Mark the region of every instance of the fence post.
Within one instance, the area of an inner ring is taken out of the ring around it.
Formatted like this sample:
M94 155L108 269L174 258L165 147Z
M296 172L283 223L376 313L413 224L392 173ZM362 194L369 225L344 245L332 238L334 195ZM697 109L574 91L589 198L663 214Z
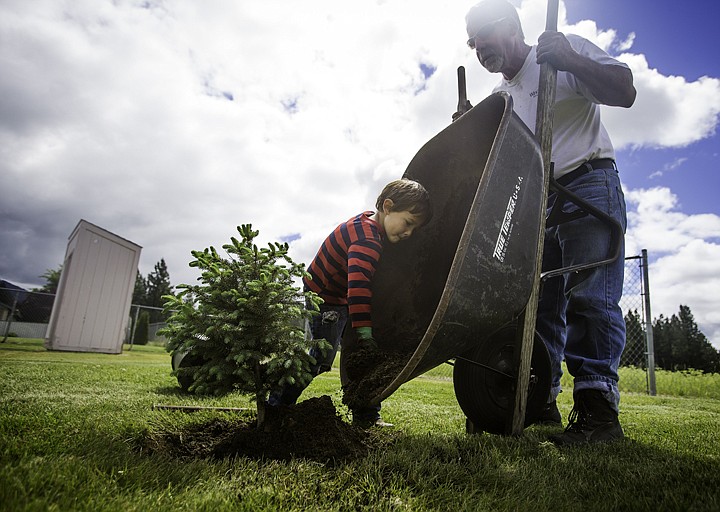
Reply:
M652 319L651 313L648 262L647 250L642 248L642 256L641 265L643 272L643 292L645 304L645 330L647 350L648 381L649 393L652 397L656 395L655 365L654 354L654 345Z
M132 329L130 343L128 350L132 350L134 343L135 336L140 308L140 306L139 305L135 305L136 310L135 313Z
M10 314L7 319L6 326L3 338L2 343L6 342L9 336L10 329L13 317L14 317L17 305L17 297L19 292L17 290L13 296L13 304L11 309Z

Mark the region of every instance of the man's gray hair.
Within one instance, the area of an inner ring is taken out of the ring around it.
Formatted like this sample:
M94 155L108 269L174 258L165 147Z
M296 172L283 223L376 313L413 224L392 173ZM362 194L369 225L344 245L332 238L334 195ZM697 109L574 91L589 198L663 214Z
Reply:
M472 37L483 27L491 23L507 18L514 20L518 27L520 35L524 41L524 34L517 10L511 3L506 0L482 0L471 8L468 12L465 17L468 36Z

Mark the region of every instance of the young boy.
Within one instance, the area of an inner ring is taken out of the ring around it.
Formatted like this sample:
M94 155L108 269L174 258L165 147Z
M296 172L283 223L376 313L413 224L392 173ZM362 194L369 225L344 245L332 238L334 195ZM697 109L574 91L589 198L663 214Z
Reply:
M318 362L310 370L314 376L330 370L342 338L348 319L360 344L373 348L377 346L372 334L372 279L385 242L397 243L411 236L414 231L427 223L432 215L428 192L416 181L401 178L386 185L376 201L376 211L366 211L339 225L325 240L308 269L311 278L303 279L305 288L318 294L323 300L319 314L312 319L311 332L314 339L324 338L334 347L324 355L312 349L311 354ZM353 410L353 423L365 426L393 426L380 420L380 406ZM268 403L272 405L290 405L296 402L305 386L290 386L271 396Z

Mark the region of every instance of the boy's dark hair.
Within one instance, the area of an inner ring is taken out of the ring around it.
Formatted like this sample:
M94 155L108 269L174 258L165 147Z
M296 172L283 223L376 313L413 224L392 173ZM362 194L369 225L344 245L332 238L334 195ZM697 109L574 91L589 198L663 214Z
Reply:
M381 212L385 199L391 199L393 203L392 211L408 211L413 214L421 217L424 225L429 222L433 214L429 194L425 188L419 183L411 179L404 178L390 182L386 185L378 197L376 203L376 208Z

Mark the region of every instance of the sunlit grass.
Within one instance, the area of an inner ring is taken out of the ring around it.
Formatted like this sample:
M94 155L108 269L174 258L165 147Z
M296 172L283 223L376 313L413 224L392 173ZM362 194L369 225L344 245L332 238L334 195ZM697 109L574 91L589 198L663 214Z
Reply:
M716 390L718 376L657 372L659 397L626 390L621 403L621 418L628 440L617 444L560 450L546 441L551 428L528 428L520 438L464 434L464 416L454 397L451 366L445 365L403 385L383 403L383 418L396 424L397 441L392 445L362 458L334 466L303 460L284 462L253 460L241 457L230 460L178 460L142 452L137 445L144 432L161 424L181 426L205 421L218 412L189 414L151 409L154 403L243 407L252 405L246 397L236 394L220 398L194 397L180 394L170 371L169 355L159 346L136 346L120 355L47 352L39 341L10 339L11 344L0 344L0 510L168 511L215 510L720 510L720 494L716 477L720 472L720 401ZM301 398L329 394L342 414L348 414L341 402L338 373L336 369L315 379ZM571 408L571 392L560 395L559 407L565 416Z

